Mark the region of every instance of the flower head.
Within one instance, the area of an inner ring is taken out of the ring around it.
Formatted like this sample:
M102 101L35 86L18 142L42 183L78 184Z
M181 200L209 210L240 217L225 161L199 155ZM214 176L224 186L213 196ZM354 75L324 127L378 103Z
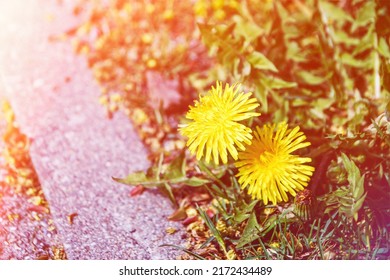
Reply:
M265 124L262 128L258 127L254 133L254 138L251 145L248 146L245 151L239 153L239 159L235 164L239 171L237 176L243 189L248 187L248 193L255 199L262 199L265 205L270 201L274 204L279 202L288 200L288 193L295 197L297 191L303 190L308 184L310 178L314 170L312 166L306 165L303 163L312 162L310 158L297 156L290 153L302 148L309 146L310 142L304 142L306 138L302 132L299 132L299 126L292 129L288 129L287 123L283 122L276 125Z
M192 154L196 154L198 160L205 156L206 163L213 159L215 164L219 164L219 156L223 163L227 163L228 155L228 151L234 159L238 159L238 153L235 146L242 150L246 150L243 142L250 145L252 137L252 130L239 122L254 116L261 115L251 111L259 106L255 98L249 98L253 93L239 93L239 86L236 84L232 86L226 85L223 90L222 83L217 82L215 86L205 96L200 96L199 101L195 101L195 107L190 106L190 110L186 113L186 118L191 121L187 124L182 124L179 129L182 135L188 137L187 145Z

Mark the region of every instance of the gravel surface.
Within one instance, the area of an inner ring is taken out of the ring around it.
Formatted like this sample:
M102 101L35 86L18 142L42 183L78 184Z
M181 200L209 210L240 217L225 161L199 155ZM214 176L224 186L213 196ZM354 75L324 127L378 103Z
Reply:
M30 201L30 197L26 194L17 192L13 189L5 185L1 185L0 211L0 259L4 260L15 259L62 259L66 258L63 249L63 245L60 239L52 218L50 213L32 211L31 208L33 205Z
M30 152L32 160L41 182L43 191L49 203L54 223L69 259L175 259L181 252L159 246L165 243L180 245L183 241L181 237L182 232L180 224L166 221L173 210L168 200L156 192L148 191L137 197L129 197L130 187L118 184L112 181L111 177L122 177L133 171L144 170L148 167L147 152L134 131L132 125L124 115L118 114L111 120L107 119L103 108L97 103L99 91L83 58L75 57L68 42L50 42L47 37L60 33L73 25L78 19L71 17L71 7L65 0L59 7L54 1L44 0L16 0L0 2L0 10L13 17L9 19L0 19L0 24L6 28L0 33L0 68L5 88L4 94L10 101L22 130L33 141ZM172 235L165 233L168 227L178 228L178 232ZM5 236L4 231L13 231L7 224L5 230L0 228L0 235ZM36 234L36 228L30 227L28 234ZM34 258L34 255L24 256L20 254L16 258Z
M22 189L5 183L6 177L8 173L5 167L6 163L5 158L0 155L0 260L19 259L62 259L66 258L62 244L50 213L46 211L37 211L34 207L34 199L38 198L44 200L41 187L38 183L29 189L31 193L26 192L26 189ZM0 116L0 136L5 133L7 125L5 119ZM0 151L4 151L6 145L1 137L0 144ZM2 101L0 92L0 103ZM47 209L42 206L43 210Z

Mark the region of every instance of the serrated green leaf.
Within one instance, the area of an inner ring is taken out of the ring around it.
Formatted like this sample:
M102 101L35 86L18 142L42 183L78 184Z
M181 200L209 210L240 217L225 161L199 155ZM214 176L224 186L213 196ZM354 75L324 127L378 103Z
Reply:
M343 53L343 56L342 54L341 59L342 63L353 67L360 68L364 68L371 67L372 59L371 61L370 57L366 58L368 59L362 60L356 58L352 55L348 53Z
M236 34L244 37L246 41L251 42L261 35L263 31L256 23L248 21L243 18L239 16L238 15L235 19L237 24L235 30Z
M233 218L236 223L240 223L246 220L250 217L250 214L245 213L241 212L240 212L236 214Z
M366 1L364 5L359 9L356 16L356 20L353 22L354 26L365 26L370 22L374 22L375 16L375 1ZM356 28L357 27L353 27L352 30L355 30Z
M120 183L132 186L140 184L146 187L152 187L163 186L167 191L167 193L171 199L173 196L169 188L170 188L169 184L176 184L183 183L192 186L196 186L203 185L209 182L209 180L199 178L195 177L191 178L187 178L185 170L186 166L185 157L185 152L181 150L181 152L168 166L161 179L160 175L162 167L162 158L161 156L157 168L155 167L149 168L148 172L141 171L135 172L131 174L124 178L114 178L112 179Z
M306 83L312 85L318 85L323 83L328 80L331 73L325 76L321 77L315 75L310 72L306 71L301 71L296 74Z
M245 228L241 237L238 241L236 248L241 248L247 244L259 238L260 227L257 221L256 214L252 212L248 220L248 222Z
M255 51L246 56L247 61L256 69L263 70L269 70L274 72L278 72L278 71L274 64L260 52Z
M154 185L156 181L157 180L153 177L147 177L145 171L139 171L128 175L127 177L123 178L117 178L113 177L113 181L114 180L120 183L132 186L136 185L141 184L145 186Z
M355 217L357 212L359 211L363 203L366 196L364 193L364 175L362 177L359 169L354 162L347 157L343 152L341 156L344 165L348 174L349 190L348 194L340 198L341 206L348 209L343 210L347 215L351 217L351 216Z
M333 98L318 98L312 102L314 107L318 108L322 110L327 109L335 102Z
M340 7L334 4L327 1L320 1L319 3L321 10L325 14L328 19L332 19L333 21L337 21L341 23L341 24L347 21L352 22L353 22L354 19Z
M366 193L358 199L355 203L354 208L354 212L358 212L362 206L365 199L367 195L367 193Z
M253 209L258 202L259 201L255 200L250 203L251 204L246 205L239 211L233 216L233 220L237 223L240 223L244 221L250 217L250 213L254 210Z
M358 199L363 195L364 191L364 182L365 176L363 175L357 180L355 188L353 193L353 197L357 199Z
M349 184L354 186L356 184L356 180L357 176L360 176L360 172L359 170L353 161L348 158L343 152L341 155L342 161L344 165L348 175L348 180Z
M287 59L290 59L296 62L305 62L309 59L307 59L305 50L304 50L295 42L293 41L288 43L287 54Z
M169 164L165 172L164 177L165 179L169 179L181 177L184 177L186 172L185 171L186 165L185 152L183 149L178 156Z
M352 210L352 214L356 222L358 218L358 212L362 206L364 202L367 195L367 193L363 195L360 199L356 201L354 205Z
M367 193L364 193L364 176L361 176L360 171L356 164L351 160L343 153L341 155L342 162L347 172L348 176L348 186L343 186L332 192L326 195L322 199L325 203L326 207L324 212L329 213L337 209L339 213L356 219L358 211L360 210L365 200Z
M261 80L261 81L264 85L266 87L270 89L277 89L292 88L297 86L297 83L293 82L290 82L283 80L282 79L270 76L263 76Z
M345 32L341 30L335 30L332 34L332 36L335 42L339 44L342 43L348 45L354 46L359 44L360 40L360 39L352 37L352 36Z

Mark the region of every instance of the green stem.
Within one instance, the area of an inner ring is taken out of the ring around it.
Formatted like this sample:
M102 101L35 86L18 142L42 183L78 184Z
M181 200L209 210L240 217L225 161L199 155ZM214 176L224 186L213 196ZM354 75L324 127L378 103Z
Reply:
M206 172L206 174L216 181L220 186L221 187L225 189L227 189L227 188L226 184L225 184L211 172L211 171L202 161L198 161L200 162L198 163L200 168Z

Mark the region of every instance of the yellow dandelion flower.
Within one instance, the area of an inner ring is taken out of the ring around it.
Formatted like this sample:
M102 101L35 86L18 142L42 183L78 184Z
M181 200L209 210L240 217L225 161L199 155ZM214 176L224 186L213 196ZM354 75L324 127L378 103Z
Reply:
M252 130L239 122L254 116L259 116L259 113L252 112L258 105L256 98L250 98L252 93L239 92L239 85L235 84L230 87L228 83L223 90L222 83L218 82L205 96L200 96L199 101L195 101L195 106L190 106L190 110L186 113L186 118L191 121L187 124L181 124L179 130L182 135L188 137L187 145L191 153L196 155L198 161L205 155L205 161L209 163L212 158L215 164L219 164L219 156L224 164L228 162L228 151L236 161L239 155L235 146L242 150L245 150L243 143L251 144L252 134Z
M254 199L262 199L265 205L270 201L274 204L283 201L288 201L288 193L295 197L297 191L303 190L307 186L315 168L304 163L312 162L310 158L290 154L301 148L307 147L311 144L305 141L306 137L303 133L299 131L299 126L289 130L285 121L276 125L265 124L262 128L256 127L252 144L247 147L245 151L239 153L239 159L235 164L239 172L237 176L241 185L242 189L247 188L248 193Z

